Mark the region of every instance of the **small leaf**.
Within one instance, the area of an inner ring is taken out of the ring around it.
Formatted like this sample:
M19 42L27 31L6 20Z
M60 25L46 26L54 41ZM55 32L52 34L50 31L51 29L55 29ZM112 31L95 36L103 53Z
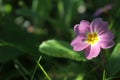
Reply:
M49 40L44 42L39 46L39 51L45 54L50 56L59 57L60 59L60 57L64 58L68 58L74 60L81 61L85 61L85 58L84 58L82 53L77 53L73 51L71 46L67 43L62 41L53 40Z
M118 43L114 49L108 61L108 63L106 67L106 71L107 70L106 72L108 73L108 76L112 76L119 72L120 70L120 43Z

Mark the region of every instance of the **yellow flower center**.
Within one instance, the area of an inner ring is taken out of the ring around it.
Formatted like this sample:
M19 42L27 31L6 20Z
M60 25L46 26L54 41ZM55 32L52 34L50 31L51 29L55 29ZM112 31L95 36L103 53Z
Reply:
M94 45L95 44L99 41L99 37L97 33L98 32L93 32L95 33L88 33L87 36L86 42L90 44L90 45Z

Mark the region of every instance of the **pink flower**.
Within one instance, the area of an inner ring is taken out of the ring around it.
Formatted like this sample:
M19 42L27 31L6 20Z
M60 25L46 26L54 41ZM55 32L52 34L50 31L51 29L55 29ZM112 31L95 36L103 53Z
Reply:
M71 46L72 44L74 50L77 51L85 50L85 55L87 59L91 59L98 56L102 47L104 49L108 48L111 48L114 44L114 40L113 42L114 36L114 34L109 30L108 29L108 23L103 21L101 18L98 18L94 19L91 23L85 20L83 20L79 23L81 24L77 24L74 26L74 30L77 36L71 43Z
M105 6L96 10L94 14L94 17L101 15L102 13L106 13L108 10L112 9L113 5L111 4L109 4Z

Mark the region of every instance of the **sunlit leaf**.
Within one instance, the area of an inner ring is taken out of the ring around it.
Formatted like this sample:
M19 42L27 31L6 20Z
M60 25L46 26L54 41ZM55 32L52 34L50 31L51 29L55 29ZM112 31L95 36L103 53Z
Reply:
M39 46L39 51L47 55L56 57L67 58L74 60L81 61L85 60L85 57L84 59L83 54L74 52L69 44L62 41L53 40L49 40L44 42Z

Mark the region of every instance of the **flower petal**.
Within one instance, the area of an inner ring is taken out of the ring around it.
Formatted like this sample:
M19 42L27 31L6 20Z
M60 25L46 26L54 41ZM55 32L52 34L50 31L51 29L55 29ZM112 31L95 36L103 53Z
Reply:
M85 33L90 30L89 29L90 22L86 21L87 20L83 20L80 22L79 29L81 32L81 33Z
M113 5L111 4L109 4L104 7L105 10L109 10L112 9Z
M84 49L88 46L88 44L84 42L82 38L79 36L77 36L71 43L72 47L73 45L73 50L78 51L80 51Z
M103 22L99 25L102 25L100 26L95 27L97 28L96 32L97 31L99 35L100 35L105 32L108 31L108 26L109 26L108 22Z
M111 9L112 8L112 4L109 4L105 6L96 10L95 14L94 12L94 17L98 16L103 13Z
M76 24L74 27L74 31L77 35L78 34L80 33L79 28L79 24Z
M110 31L108 30L103 32L99 35L100 41L109 41L114 39L114 34Z
M77 35L77 37L70 43L73 44L79 42L84 42L85 38L86 40L86 35L84 34L79 34L81 35Z
M113 45L114 47L114 41L100 41L99 43L100 47L104 49L111 48Z
M90 22L86 21L87 20L83 20L80 22L81 23L74 26L74 30L76 33L77 34L81 33L85 33L90 30L89 29Z
M100 18L97 18L93 20L90 25L91 31L92 32L96 32L100 33L101 31L108 30L108 23L106 22L102 22L104 21Z
M103 9L101 8L100 8L96 10L94 14L94 17L98 16L103 13Z
M91 59L98 56L100 52L100 47L97 43L96 45L87 47L85 50L85 52L86 58L90 60Z

